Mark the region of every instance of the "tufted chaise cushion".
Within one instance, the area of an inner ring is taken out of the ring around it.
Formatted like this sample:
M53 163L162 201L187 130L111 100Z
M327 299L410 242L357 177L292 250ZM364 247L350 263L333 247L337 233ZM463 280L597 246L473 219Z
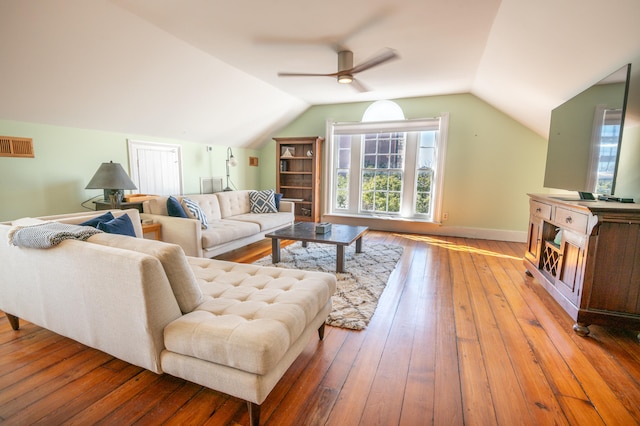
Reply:
M336 288L335 276L323 273L258 266L200 258L188 258L206 300L193 311L170 323L165 329L164 337L166 350L257 374L265 374L275 367L290 347L302 334L304 330L327 304Z

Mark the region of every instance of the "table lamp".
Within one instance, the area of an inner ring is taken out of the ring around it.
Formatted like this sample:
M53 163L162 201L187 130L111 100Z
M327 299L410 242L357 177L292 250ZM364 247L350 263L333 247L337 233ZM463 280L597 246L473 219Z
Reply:
M119 207L122 201L125 190L133 190L137 188L130 178L119 163L114 163L111 161L108 163L102 163L88 184L84 189L103 189L105 201L110 202L112 208Z

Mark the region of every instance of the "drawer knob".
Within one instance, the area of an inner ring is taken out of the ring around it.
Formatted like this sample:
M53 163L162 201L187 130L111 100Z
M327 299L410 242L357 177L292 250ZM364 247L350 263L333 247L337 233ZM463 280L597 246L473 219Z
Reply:
M568 224L571 224L572 222L573 221L571 216L569 216L565 218L565 222Z
M537 212L535 213L541 213L541 208L537 207L535 211Z

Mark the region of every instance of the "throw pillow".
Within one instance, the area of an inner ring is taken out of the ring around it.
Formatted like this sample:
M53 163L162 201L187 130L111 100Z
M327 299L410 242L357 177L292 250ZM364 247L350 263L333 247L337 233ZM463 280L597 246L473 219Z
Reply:
M280 202L283 196L283 194L281 193L276 193L274 194L275 200L275 206L277 211L280 211Z
M97 228L99 223L103 222L107 222L113 220L114 218L113 214L109 211L101 215L88 220L79 224L79 226L90 226L96 228Z
M250 205L250 209L251 213L276 213L277 211L275 204L275 198L273 190L264 190L262 191L250 191L249 195Z
M166 204L168 215L174 217L188 218L189 217L180 203L174 196L170 196L167 200Z
M195 201L185 197L183 197L182 202L185 211L189 217L200 220L202 229L208 229L208 223L207 218L205 214L201 209L198 203Z
M126 213L120 216L109 221L98 222L97 229L98 229L111 234L117 234L129 236L136 237L135 230L132 222L130 218Z

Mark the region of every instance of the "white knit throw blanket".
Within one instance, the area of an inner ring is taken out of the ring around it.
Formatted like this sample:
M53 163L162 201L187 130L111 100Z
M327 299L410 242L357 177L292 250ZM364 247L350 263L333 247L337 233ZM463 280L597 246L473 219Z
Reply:
M15 246L29 248L49 248L54 246L67 239L74 239L83 241L95 234L104 232L92 227L67 224L55 222L46 222L46 223L28 226L19 226L14 228L9 231L9 244Z

